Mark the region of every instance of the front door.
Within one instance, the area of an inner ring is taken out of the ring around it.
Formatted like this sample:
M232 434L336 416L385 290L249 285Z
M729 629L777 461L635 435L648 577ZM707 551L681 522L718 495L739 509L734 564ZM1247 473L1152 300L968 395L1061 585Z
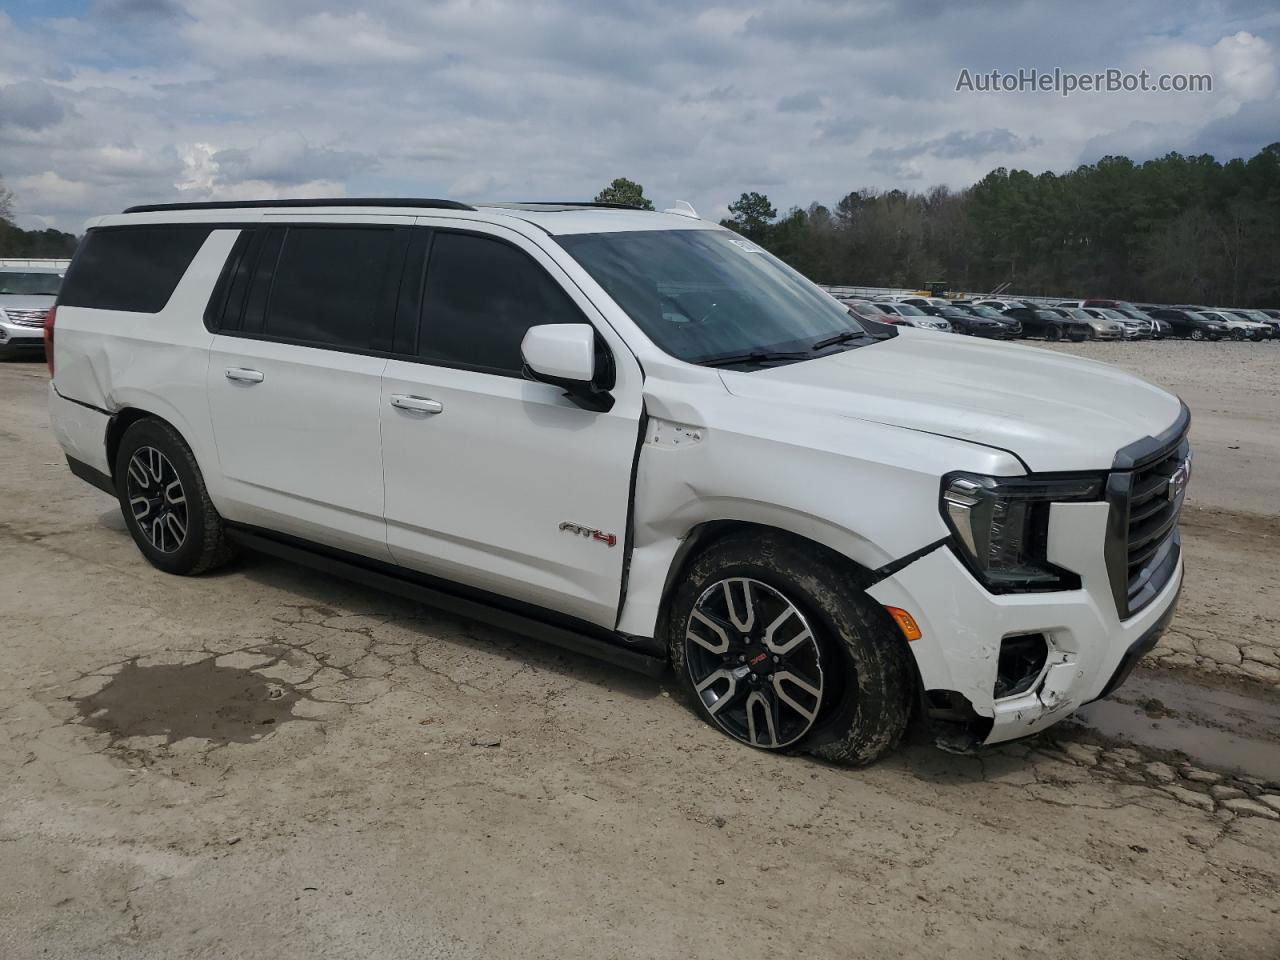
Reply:
M577 290L566 290L558 266L528 240L502 228L477 225L473 230L432 230L414 359L391 359L384 375L380 408L389 548L399 564L611 628L616 623L623 573L632 470L637 446L641 400L639 366ZM526 330L534 324L593 322L614 359L617 377L612 408L604 412L581 409L565 396L563 389L522 378L519 346Z

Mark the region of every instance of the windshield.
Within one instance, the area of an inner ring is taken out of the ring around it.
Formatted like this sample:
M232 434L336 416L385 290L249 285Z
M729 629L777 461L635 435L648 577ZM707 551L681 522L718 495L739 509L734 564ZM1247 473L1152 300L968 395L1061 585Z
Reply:
M0 270L0 295L43 296L57 296L63 279L59 275L51 273L6 272Z
M976 306L971 308L976 315L990 319L1007 319L1001 312L991 307L985 306Z
M1094 319L1087 311L1082 308L1076 307L1064 307L1063 309L1067 315L1074 319L1086 321Z
M1123 321L1131 318L1128 318L1113 309L1107 308L1095 308L1100 315L1105 318L1119 321Z
M810 350L815 343L841 333L865 334L865 330L845 307L758 246L725 230L660 230L560 236L555 239L599 283L656 345L672 356L695 364L752 352Z

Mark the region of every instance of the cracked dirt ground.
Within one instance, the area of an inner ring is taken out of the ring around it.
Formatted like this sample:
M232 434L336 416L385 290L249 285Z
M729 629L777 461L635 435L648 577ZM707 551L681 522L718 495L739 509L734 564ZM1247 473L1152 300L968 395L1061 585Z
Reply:
M917 741L871 770L851 771L741 749L696 720L656 682L277 561L251 556L229 572L191 580L164 576L141 561L110 499L69 476L46 426L43 367L0 365L0 504L0 944L0 958L349 957L1094 957L1274 958L1280 955L1280 812L1280 782L1216 770L1075 726L976 758L952 757Z

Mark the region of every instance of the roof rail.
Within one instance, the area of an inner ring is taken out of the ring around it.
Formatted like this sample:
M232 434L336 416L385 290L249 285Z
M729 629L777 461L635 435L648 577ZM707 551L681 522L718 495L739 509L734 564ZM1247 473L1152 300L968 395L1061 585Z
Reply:
M467 204L450 200L415 198L342 198L291 199L234 201L206 201L148 204L131 206L123 210L124 214L188 210L287 207L406 207L459 210L475 210L476 208Z
M592 201L520 201L517 206L588 207L634 210L645 210L649 209L633 204Z

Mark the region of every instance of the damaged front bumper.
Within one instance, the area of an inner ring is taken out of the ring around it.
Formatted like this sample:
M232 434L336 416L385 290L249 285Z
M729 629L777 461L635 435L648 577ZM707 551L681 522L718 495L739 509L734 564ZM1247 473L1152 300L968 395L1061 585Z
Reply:
M1182 561L1158 595L1136 615L1120 621L1104 558L1108 508L1106 503L1053 504L1050 520L1050 561L1081 576L1081 589L1060 592L993 594L980 584L947 546L941 546L873 586L868 593L881 604L907 610L915 619L922 635L910 644L925 690L932 700L965 705L977 743L991 744L1026 736L1047 728L1086 703L1108 694L1121 684L1139 658L1154 646L1173 615L1183 575ZM1037 672L1003 697L997 686L1009 686L1000 666L1001 650L1008 639L1038 635L1044 638L1044 656Z

